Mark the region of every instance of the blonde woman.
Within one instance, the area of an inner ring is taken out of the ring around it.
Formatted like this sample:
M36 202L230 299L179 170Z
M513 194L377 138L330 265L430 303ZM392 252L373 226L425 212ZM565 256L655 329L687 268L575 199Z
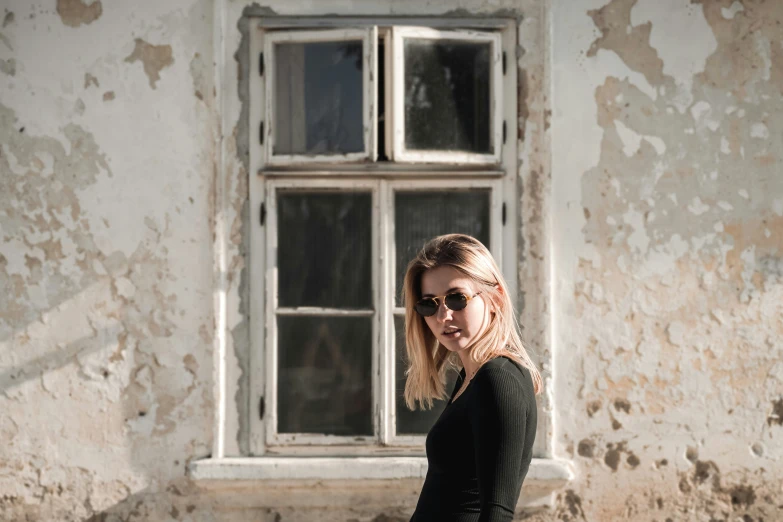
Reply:
M408 265L403 284L403 299L406 310L405 331L409 366L406 371L405 402L412 411L417 403L431 409L433 398L445 398L445 373L450 366L461 367L458 379L445 409L426 437L428 472L411 522L491 522L511 521L531 459L537 421L535 396L542 388L541 377L522 344L507 286L491 254L481 242L467 235L449 234L431 239Z

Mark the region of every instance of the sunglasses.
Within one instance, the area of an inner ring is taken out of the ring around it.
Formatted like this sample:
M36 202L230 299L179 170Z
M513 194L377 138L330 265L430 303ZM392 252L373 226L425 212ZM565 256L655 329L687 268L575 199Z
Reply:
M416 312L425 317L433 316L437 311L440 305L440 299L443 299L447 308L453 311L459 311L464 309L470 300L482 293L482 291L470 296L460 292L455 292L444 296L426 297L421 299L415 303L414 308Z

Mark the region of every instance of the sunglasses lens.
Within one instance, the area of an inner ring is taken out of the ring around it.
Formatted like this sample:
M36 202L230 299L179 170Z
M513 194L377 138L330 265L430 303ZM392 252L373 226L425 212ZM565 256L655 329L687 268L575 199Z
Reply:
M421 315L427 317L432 315L436 313L438 306L435 300L431 298L425 298L420 300L416 303L414 307L417 312Z
M467 305L467 296L461 293L455 293L445 296L445 303L448 308L454 311L458 311L464 309Z

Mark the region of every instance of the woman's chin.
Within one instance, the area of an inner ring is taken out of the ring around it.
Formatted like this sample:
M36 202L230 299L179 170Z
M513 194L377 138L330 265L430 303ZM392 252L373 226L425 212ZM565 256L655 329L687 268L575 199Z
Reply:
M440 343L450 351L455 352L463 350L469 343L465 339L460 337L456 339L450 340L440 340Z

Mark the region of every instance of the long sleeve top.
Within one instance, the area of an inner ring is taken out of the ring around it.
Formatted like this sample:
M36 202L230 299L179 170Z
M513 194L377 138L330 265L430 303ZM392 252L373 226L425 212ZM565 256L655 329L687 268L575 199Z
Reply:
M529 371L511 359L504 356L490 360L481 367L461 395L454 401L454 396L464 382L465 370L461 371L448 404L427 435L426 446L428 472L411 522L508 522L512 520L523 482L529 468L536 431L537 413L533 383Z

